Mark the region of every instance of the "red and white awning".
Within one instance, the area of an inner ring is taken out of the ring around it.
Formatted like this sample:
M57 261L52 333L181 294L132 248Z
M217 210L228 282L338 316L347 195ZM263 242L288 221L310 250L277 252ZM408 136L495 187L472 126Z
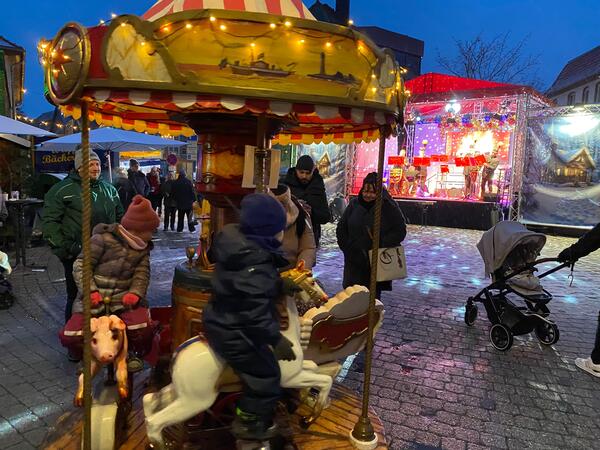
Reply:
M143 19L153 21L158 19L168 14L191 10L214 9L232 10L263 13L291 17L315 20L313 15L301 0L158 0L147 12L142 15Z
M82 97L89 103L89 119L102 125L155 134L189 136L194 134L192 129L178 122L172 115L180 113L202 113L267 114L280 117L290 125L276 140L280 143L316 142L358 142L377 138L379 126L394 123L395 119L394 115L365 108L357 108L277 101L273 100L163 91L125 90L85 90ZM63 114L77 118L82 114L78 106L72 105L62 106Z

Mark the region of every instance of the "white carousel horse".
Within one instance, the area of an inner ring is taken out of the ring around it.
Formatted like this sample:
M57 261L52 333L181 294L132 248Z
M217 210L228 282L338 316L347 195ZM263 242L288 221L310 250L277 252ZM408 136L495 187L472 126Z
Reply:
M143 402L148 437L154 448L164 446L162 431L165 427L185 421L210 408L218 396L220 385L219 380L227 366L225 362L211 349L208 343L198 338L193 338L182 345L172 364L172 382L159 392L144 395ZM332 386L332 377L319 373L317 365L311 361L304 360L301 342L301 326L294 298L286 297L286 309L289 325L282 333L293 345L292 349L296 357L295 361L279 361L281 372L281 387L294 389L315 388L320 391L311 415L306 421L308 425L317 418L327 403L330 390ZM327 297L312 276L292 277L303 290L310 293L313 299L326 301ZM302 270L301 265L290 272Z

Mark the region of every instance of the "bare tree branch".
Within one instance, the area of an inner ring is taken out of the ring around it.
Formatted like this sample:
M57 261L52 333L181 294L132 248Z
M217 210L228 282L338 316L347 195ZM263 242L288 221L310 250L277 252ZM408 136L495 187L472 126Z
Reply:
M537 74L539 64L539 55L525 54L529 36L526 36L515 44L511 43L510 32L495 36L487 41L481 32L470 40L460 40L454 37L455 51L453 55L444 55L437 49L437 62L446 72L458 76L510 83L517 83L530 85L541 90L542 84Z

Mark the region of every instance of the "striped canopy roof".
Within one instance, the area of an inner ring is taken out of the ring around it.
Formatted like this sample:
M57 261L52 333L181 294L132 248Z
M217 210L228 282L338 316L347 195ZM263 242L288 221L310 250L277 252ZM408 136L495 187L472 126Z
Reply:
M308 8L303 4L302 0L159 0L141 17L146 20L154 21L168 14L191 10L210 9L216 9L233 10L263 13L315 20Z

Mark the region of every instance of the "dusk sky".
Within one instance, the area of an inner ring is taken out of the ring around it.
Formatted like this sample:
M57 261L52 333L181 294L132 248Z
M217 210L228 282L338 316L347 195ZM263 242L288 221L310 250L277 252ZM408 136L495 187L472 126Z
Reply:
M565 63L580 54L600 45L600 31L599 27L600 7L598 0L491 0L455 0L451 2L440 0L419 1L377 0L351 0L351 16L357 25L375 25L417 38L425 41L425 54L423 59L422 72L440 71L436 59L438 51L451 54L455 48L453 38L470 39L482 31L487 38L510 31L513 41L518 41L529 35L527 53L539 55L540 63L538 75L545 87L549 87ZM37 60L36 44L41 37L52 38L62 25L70 21L76 21L86 25L95 25L102 19L110 19L111 13L124 14L141 14L153 4L155 0L63 0L59 1L37 0L4 0L0 17L0 35L24 47L27 51L26 82L27 93L23 108L25 113L34 117L52 108L43 97L42 72ZM315 0L309 0L304 3L309 7ZM327 0L333 6L336 0Z

